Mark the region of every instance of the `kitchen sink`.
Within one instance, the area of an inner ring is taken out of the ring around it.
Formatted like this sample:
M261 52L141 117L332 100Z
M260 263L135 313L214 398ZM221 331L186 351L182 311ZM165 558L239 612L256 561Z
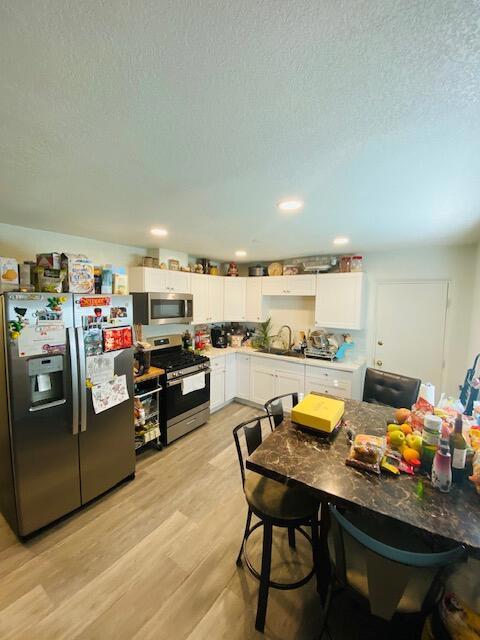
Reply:
M306 356L300 352L295 351L291 350L287 350L279 348L274 348L272 347L267 349L265 348L261 348L257 350L262 353L266 353L274 355L280 355L299 358L303 358Z

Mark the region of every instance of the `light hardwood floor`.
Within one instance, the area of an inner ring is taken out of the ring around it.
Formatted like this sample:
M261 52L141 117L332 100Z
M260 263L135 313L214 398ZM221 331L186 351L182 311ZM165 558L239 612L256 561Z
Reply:
M255 409L235 403L214 414L208 424L161 452L150 450L138 458L136 480L121 486L99 500L24 544L19 543L4 521L0 519L0 639L57 640L63 639L104 640L201 640L265 638L269 640L310 640L315 638L320 612L314 581L295 591L270 590L265 635L254 631L258 583L246 569L237 569L235 562L244 526L246 511L237 459L231 434L233 426L259 413ZM284 535L279 532L275 539L272 573L278 579L300 575L310 562L310 548L298 540L298 551L292 556ZM259 559L261 533L249 545L250 557Z

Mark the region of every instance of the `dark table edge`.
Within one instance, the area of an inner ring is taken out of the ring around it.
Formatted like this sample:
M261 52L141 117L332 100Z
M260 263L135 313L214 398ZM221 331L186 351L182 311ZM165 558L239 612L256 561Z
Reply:
M249 458L246 459L246 468L259 474L291 487L297 487L307 491L319 499L321 503L325 505L331 502L341 506L346 506L353 505L354 507L369 511L374 514L379 514L393 522L400 522L409 526L415 529L415 525L393 517L384 513L380 510L372 510L365 506L339 497L324 491L316 490L309 485L301 482L295 479L289 478L286 480L285 476L265 467L258 465ZM435 530L422 527L417 529L428 533L438 540L445 540L458 545L458 541L449 537L438 534ZM480 549L476 547L463 543L463 546L468 550L471 555L480 559Z

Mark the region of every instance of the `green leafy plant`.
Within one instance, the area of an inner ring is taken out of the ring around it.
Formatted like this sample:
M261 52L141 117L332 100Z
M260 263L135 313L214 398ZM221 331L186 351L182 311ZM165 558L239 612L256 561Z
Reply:
M272 322L270 316L265 322L261 322L255 333L253 339L253 344L254 348L258 348L269 349L271 345L272 341L276 334L272 330Z

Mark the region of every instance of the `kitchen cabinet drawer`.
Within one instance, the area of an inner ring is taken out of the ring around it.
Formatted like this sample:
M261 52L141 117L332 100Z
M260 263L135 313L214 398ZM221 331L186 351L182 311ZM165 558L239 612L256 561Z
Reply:
M365 280L364 273L339 273L337 274L321 274L317 276L315 307L315 322L316 326L331 328L361 330L364 324L365 288Z
M311 366L306 365L306 376L311 378L315 378L327 381L338 380L349 382L351 384L353 379L353 375L351 372L338 370L335 369Z
M347 399L351 398L351 383L346 381L338 380L329 380L325 382L318 378L311 378L307 376L305 379L305 393L316 392L322 394L336 396Z
M287 295L308 296L315 296L315 276L310 274L306 275L286 276L280 276L266 277L262 278L262 295L267 296Z

